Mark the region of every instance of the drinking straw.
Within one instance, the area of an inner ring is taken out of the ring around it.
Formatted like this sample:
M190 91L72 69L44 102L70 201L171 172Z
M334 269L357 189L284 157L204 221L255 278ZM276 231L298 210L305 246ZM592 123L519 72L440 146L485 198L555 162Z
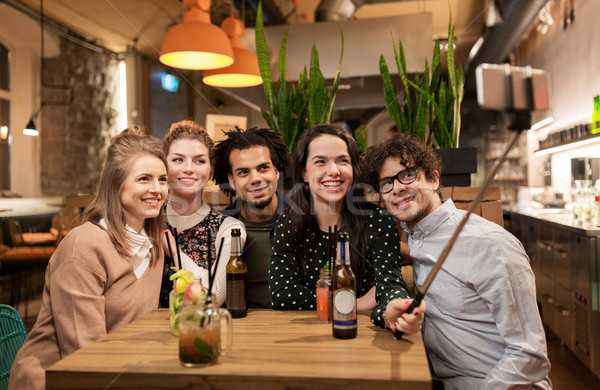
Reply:
M212 288L214 283L213 282L216 274L221 253L223 247L224 237L222 237L220 243L219 249L217 255L214 266L214 270L211 274L210 270L211 268L209 265L209 286L208 290L207 301L211 299ZM210 254L210 249L209 252Z
M182 262L181 264L180 250L178 240L178 233L176 228L173 228L173 233L175 238L177 253L177 262L176 266L179 270L181 267Z
M334 233L332 238L331 247L332 253L335 253L336 251L337 239L337 235L338 227L336 223L334 226L333 233ZM331 256L330 257L330 268L333 272L333 260Z
M173 262L175 261L173 255L172 248L170 242L169 236L167 231L165 231L165 235L168 247L170 257Z
M331 245L332 227L330 226L328 226L328 237L326 258L326 262L329 267L330 272L331 270Z

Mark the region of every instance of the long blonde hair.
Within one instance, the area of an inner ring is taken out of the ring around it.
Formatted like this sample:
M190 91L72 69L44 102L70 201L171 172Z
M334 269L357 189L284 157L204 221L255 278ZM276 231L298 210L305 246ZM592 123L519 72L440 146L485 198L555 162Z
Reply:
M167 160L158 141L154 137L144 134L142 130L136 127L127 129L111 139L100 180L97 194L95 198L82 215L82 222L89 221L98 225L103 218L107 226L106 230L117 251L124 256L131 256L126 230L126 219L124 210L120 200L120 193L129 168L134 160L143 155L151 155L161 160L167 170ZM161 235L164 228L164 216L162 212L155 218L147 218L144 222L144 230L152 242L151 263L157 260L162 252Z

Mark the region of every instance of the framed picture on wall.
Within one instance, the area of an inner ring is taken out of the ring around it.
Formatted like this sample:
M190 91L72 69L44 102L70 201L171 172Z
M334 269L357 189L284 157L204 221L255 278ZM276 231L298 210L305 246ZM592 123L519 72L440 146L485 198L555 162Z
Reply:
M225 138L224 131L234 129L235 126L245 130L247 123L247 118L243 116L223 115L207 114L206 119L206 130L212 139L216 142L221 140Z

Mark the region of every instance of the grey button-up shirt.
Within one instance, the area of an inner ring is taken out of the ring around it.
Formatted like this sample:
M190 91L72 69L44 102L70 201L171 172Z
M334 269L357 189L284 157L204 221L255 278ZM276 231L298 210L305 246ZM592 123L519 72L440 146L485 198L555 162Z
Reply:
M443 381L446 389L490 389L529 388L533 385L540 388L552 388L547 376L550 366L547 354L544 330L536 303L534 275L529 265L528 258L520 242L503 228L476 215L471 215L442 268L430 286L426 296L427 307L423 329L423 336L434 377ZM417 287L421 287L435 263L425 255L439 256L465 214L464 210L457 210L452 200L446 200L438 209L418 223L412 233L404 226L409 234L408 242L414 263L414 278Z

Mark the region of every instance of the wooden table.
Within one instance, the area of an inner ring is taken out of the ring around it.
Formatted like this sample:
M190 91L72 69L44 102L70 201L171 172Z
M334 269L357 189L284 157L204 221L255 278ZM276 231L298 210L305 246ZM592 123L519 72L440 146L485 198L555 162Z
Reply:
M229 354L221 357L216 365L202 368L188 368L181 366L178 356L178 339L169 332L168 310L162 308L74 353L47 369L47 389L201 389L345 389L431 389L431 378L420 333L400 341L394 340L391 332L378 328L371 324L367 315L359 314L358 336L354 339L344 340L332 338L331 324L319 320L314 311L290 311L250 310L247 317L233 320L234 344Z

